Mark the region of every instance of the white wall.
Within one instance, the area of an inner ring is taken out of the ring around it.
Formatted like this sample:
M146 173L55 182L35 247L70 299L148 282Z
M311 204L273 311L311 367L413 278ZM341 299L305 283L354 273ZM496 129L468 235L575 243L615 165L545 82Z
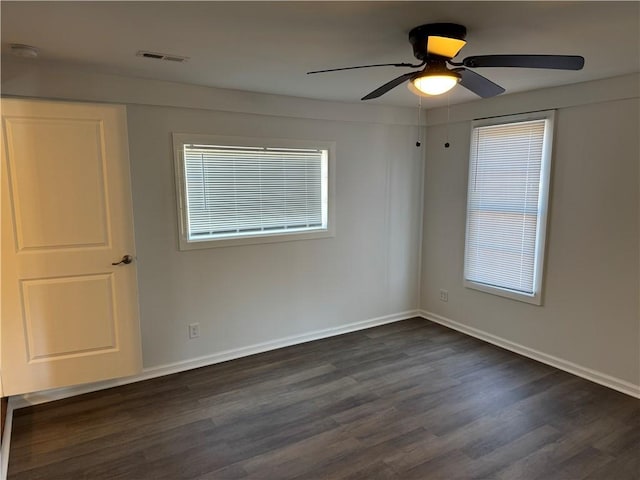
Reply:
M149 106L129 106L128 112L144 360L146 367L182 360L406 311L417 308L418 236L420 173L420 152L415 146L416 129L411 127L350 122L301 119ZM336 141L336 238L186 251L177 251L177 225L171 137L172 132L203 133ZM198 321L201 326L201 339L187 340L187 324Z
M145 367L151 367L190 359L406 311L417 307L481 331L636 386L640 385L639 184L638 119L639 75L634 75L499 97L451 107L449 139L453 147L444 150L446 109L428 111L424 191L421 184L421 151L414 146L417 132L414 109L345 104L246 93L97 74L37 63L2 60L2 91L4 95L127 103L128 111ZM230 135L266 136L337 141L337 233L336 238L262 245L178 252L171 135L173 131ZM470 119L551 108L557 108L555 146L543 306L537 307L461 287ZM201 339L188 341L186 324L201 322ZM449 303L437 300L440 287L449 290ZM421 213L420 194L424 195L424 217Z
M418 132L413 109L327 102L240 92L99 74L32 62L9 61L2 64L2 93L8 95L122 103L127 104L144 366L148 368L221 354L230 350L246 351L248 347L323 330L340 329L359 322L416 311L418 302L420 199L423 150L414 147ZM332 238L179 252L171 132L336 141L336 236ZM187 324L200 322L200 338L189 341Z
M424 192L424 216L421 309L505 340L630 384L640 385L639 241L639 120L638 79L636 75L587 84L516 95L509 105L508 97L461 106L453 113L454 123L449 126L450 149L443 149L447 128L440 120L446 117L444 110L432 111L428 125ZM516 113L557 107L546 262L542 306L535 306L462 287L470 120L491 115ZM448 303L439 300L439 289L448 289Z

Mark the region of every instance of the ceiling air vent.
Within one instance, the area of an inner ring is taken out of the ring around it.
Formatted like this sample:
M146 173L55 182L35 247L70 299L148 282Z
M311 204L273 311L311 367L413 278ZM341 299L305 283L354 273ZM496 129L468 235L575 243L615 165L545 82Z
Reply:
M141 50L136 53L137 56L154 59L182 63L188 60L189 57L180 56L176 55L160 53L156 52L144 51Z

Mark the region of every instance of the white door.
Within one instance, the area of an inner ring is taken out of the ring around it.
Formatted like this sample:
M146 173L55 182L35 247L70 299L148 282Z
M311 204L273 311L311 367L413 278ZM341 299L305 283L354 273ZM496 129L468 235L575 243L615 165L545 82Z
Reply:
M132 211L125 107L121 106L8 99L2 99L1 266L1 361L3 394L12 395L130 375L141 371L141 353ZM131 255L132 263L115 265L124 255Z

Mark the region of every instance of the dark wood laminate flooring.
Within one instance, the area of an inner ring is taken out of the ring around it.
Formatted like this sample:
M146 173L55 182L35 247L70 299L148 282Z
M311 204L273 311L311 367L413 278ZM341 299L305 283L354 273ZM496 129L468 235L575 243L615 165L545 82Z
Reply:
M270 352L225 363L15 411L8 479L302 479L583 479L628 480L640 478L640 401L580 378L421 319L414 319Z

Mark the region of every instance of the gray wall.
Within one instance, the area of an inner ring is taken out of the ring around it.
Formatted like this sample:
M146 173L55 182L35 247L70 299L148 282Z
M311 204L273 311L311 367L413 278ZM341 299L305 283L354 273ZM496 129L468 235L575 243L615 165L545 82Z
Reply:
M416 149L415 110L363 104L336 103L207 88L101 74L32 62L2 61L2 89L3 95L127 103L129 128L145 367L153 367L227 352L321 332L336 332L366 320L401 318L420 307L425 316L433 314L539 354L556 357L599 380L615 379L627 392L640 386L640 328L639 153L638 149L640 78L638 74L530 92L511 94L427 112L425 184L421 183L423 151ZM177 250L177 220L170 135L173 131L336 141L336 191L337 233L335 238L182 252ZM534 306L463 288L462 277L470 121L475 118L557 108L543 307ZM201 339L187 341L187 323L201 323ZM438 301L440 288L449 290L449 303ZM450 149L443 149L448 116Z
M234 91L101 74L42 63L19 61L2 62L2 94L72 100L126 103L127 109L144 366L151 369L186 361L189 367L310 338L320 337L362 326L411 316L417 313L421 209L420 200L423 150L414 147L418 133L413 109L320 101ZM336 143L336 236L331 238L185 251L179 251L172 132L329 141ZM200 322L200 338L189 340L187 325Z
M416 127L291 118L189 109L132 105L128 107L128 117L144 361L145 366L153 366L189 359L417 309L417 292L421 151L415 148ZM334 238L184 251L177 250L177 222L171 132L179 132L336 141L336 234ZM201 326L200 339L187 340L187 324L198 321Z
M446 127L437 120L444 115L442 111L433 112L434 123L428 127L424 191L424 218L422 266L421 308L425 311L525 347L636 385L640 384L639 255L639 143L638 139L640 106L638 98L613 99L591 104L598 99L584 91L584 98L573 98L572 103L585 103L561 107L557 110L551 185L550 211L542 306L535 306L463 287L463 267L470 119L498 113L504 114L549 108L564 102L562 92L552 92L542 101L536 93L518 96L515 108L505 104L469 105L457 115L466 118L449 126L450 149L443 149ZM448 303L439 301L439 289L449 290Z

